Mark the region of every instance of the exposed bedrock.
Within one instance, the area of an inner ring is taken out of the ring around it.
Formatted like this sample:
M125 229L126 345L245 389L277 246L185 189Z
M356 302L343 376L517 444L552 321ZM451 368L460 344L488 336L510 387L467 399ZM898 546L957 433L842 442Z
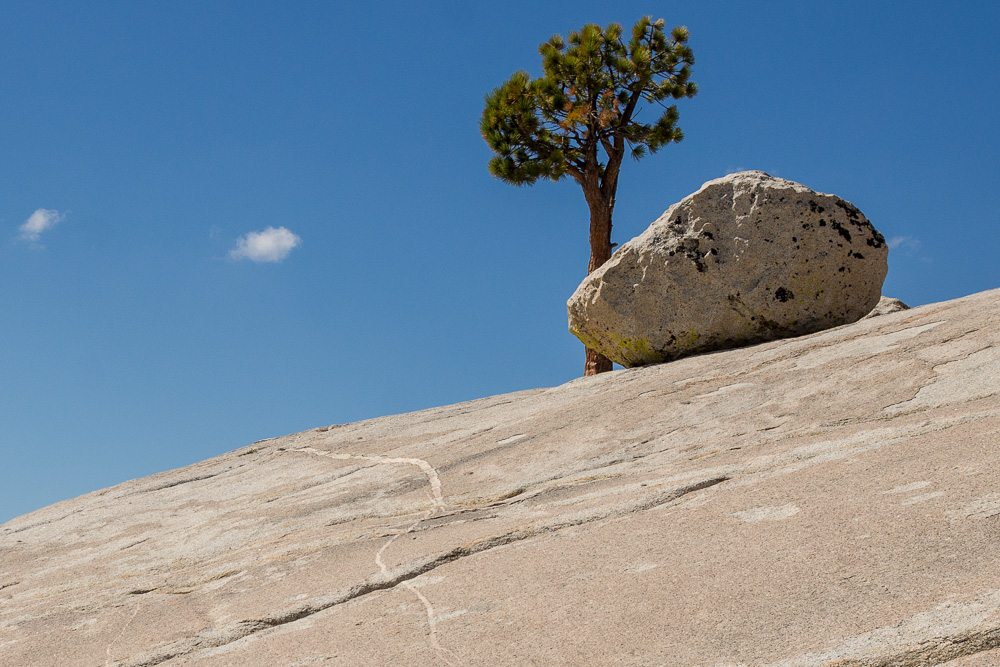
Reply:
M559 385L264 439L218 457L67 500L0 525L0 667L317 667L348 666L493 667L605 665L699 667L996 667L1000 661L1000 289L948 302L929 304L802 337L573 380Z

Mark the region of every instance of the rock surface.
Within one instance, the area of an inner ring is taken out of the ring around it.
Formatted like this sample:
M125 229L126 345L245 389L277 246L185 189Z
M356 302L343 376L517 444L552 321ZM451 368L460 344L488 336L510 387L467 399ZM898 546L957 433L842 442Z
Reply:
M996 665L1000 626L1000 289L798 338L581 379L556 388L527 391L414 413L322 428L254 444L229 454L59 503L0 525L0 664L6 666L193 665L201 666L408 665L670 665L674 667L899 667Z
M884 315L909 309L908 305L899 299L882 296L879 300L875 307L869 314L865 316L865 319Z
M811 333L858 320L868 314L878 302L887 270L887 247L883 237L854 205L834 195L818 193L792 181L774 178L761 171L744 171L705 183L700 190L672 206L643 233L619 248L608 262L587 277L568 301L569 329L590 348L627 367L672 360L688 355Z

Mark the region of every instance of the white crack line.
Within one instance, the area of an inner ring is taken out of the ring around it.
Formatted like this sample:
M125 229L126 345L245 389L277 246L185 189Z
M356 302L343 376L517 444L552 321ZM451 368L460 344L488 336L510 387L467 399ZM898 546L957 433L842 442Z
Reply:
M440 644L437 635L436 624L436 613L431 603L411 581L405 581L400 584L414 593L423 604L427 615L429 630L429 639L432 646L440 655L447 665L451 667L464 665L459 657L453 652ZM382 555L391 544L402 535L409 533L418 525L432 515L435 510L429 510L424 512L422 516L411 524L403 531L393 536L380 548L375 557L375 561L383 574L389 574L389 569L382 560Z
M413 585L411 581L406 581L401 584L415 594L425 606L429 628L429 638L432 646L449 667L463 667L464 664L457 654L441 645L438 640L436 629L436 613L430 601Z
M672 503L687 495L731 480L727 474L690 481L683 486L648 492L636 499L609 507L580 511L521 526L500 534L480 538L469 543L419 557L390 570L388 575L379 572L349 588L318 596L291 607L284 608L260 618L241 620L219 628L210 628L178 640L162 644L118 664L124 667L150 667L191 654L196 651L229 645L253 634L291 623L369 594L387 590L437 568L467 557L564 529L649 510ZM665 482L655 486L667 486Z
M118 636L107 645L106 650L106 658L105 667L110 667L112 660L111 650L113 645L119 641L124 635L131 622L135 619L138 613L141 603L137 603L136 607L132 615L122 628Z
M303 447L292 450L339 460L349 460L354 459L371 461L376 463L399 464L407 464L417 466L427 475L433 495L433 502L439 509L445 506L443 499L441 482L435 469L427 462L420 459L344 454L320 450L310 447Z
M432 509L427 510L404 530L391 537L376 553L375 562L382 574L389 574L389 569L382 559L383 553L401 536L411 532L422 522L428 519L438 510L443 510L446 506L443 497L440 479L435 469L427 462L422 459L344 454L325 451L309 447L303 447L292 450L340 460L356 459L388 464L405 464L417 466L427 475L431 490L431 500L434 505ZM400 584L413 593L424 605L428 621L430 644L449 667L464 667L463 663L457 654L440 644L438 639L436 613L433 606L426 596L410 581L405 581Z

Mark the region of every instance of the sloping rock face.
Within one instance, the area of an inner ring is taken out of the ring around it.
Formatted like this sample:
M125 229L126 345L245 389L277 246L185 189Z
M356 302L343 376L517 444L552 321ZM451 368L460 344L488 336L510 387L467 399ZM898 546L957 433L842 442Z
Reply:
M570 331L588 346L623 366L630 367L676 359L685 356L820 331L860 319L876 307L887 271L888 249L882 236L854 205L834 195L818 193L799 184L749 170L707 182L695 193L674 204L642 234L622 246L608 262L588 276L568 301Z
M317 429L256 444L217 458L66 501L0 525L0 664L6 666L193 665L669 665L673 667L892 667L996 665L1000 640L1000 289L953 301L919 307L799 338L576 380L563 386L498 396L427 411Z

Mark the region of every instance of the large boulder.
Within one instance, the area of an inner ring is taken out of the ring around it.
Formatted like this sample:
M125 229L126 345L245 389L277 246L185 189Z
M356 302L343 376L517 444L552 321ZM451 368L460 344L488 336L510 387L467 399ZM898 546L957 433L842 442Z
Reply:
M642 234L622 246L608 262L588 276L568 301L570 331L588 346L626 367L672 360L683 356L806 334L853 322L867 315L878 303L886 272L888 249L883 237L854 205L835 195L818 193L800 184L756 171L746 171L709 181L696 192L673 205Z

